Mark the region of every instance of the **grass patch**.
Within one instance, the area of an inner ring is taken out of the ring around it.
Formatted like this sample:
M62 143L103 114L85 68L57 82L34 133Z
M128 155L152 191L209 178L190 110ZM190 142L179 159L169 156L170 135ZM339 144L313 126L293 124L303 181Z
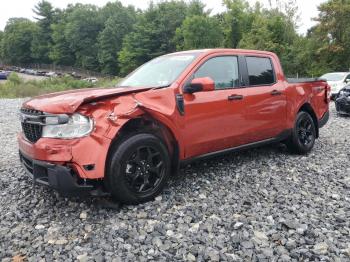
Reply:
M38 96L39 95L56 92L74 89L98 87L105 88L115 86L121 80L117 78L113 79L102 79L95 83L90 83L86 81L81 80L77 80L69 76L60 77L54 78L49 78L41 80L36 80L24 81L15 73L11 73L5 83L0 84L0 98L18 98Z

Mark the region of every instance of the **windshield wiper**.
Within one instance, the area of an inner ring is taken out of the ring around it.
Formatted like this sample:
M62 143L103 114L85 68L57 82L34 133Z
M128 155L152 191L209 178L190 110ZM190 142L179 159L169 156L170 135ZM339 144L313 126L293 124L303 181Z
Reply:
M165 88L170 87L170 84L167 85L159 86L151 88L150 90L155 90Z
M154 90L164 88L171 86L169 84L167 85L153 87L135 87L137 88L143 89L144 88L150 88L150 90ZM132 86L131 86L116 86L116 88L136 88Z

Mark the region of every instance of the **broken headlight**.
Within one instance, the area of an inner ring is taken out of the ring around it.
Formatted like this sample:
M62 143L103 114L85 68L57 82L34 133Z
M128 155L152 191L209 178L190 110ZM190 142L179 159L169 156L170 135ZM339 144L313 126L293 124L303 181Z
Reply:
M82 115L77 113L76 113L69 117L68 122L63 124L59 124L57 120L53 117L47 117L46 122L47 125L43 125L42 137L51 138L56 138L67 139L78 138L86 136L90 134L93 129L93 120L88 117Z

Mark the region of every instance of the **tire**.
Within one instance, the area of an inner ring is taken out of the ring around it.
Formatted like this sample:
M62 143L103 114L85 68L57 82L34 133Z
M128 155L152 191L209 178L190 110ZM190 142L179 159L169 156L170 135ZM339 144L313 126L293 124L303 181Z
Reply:
M105 180L106 186L109 190L113 198L117 201L126 204L138 204L152 200L162 192L171 173L171 166L169 154L167 148L159 138L150 134L143 133L130 136L123 140L114 147L112 147L109 159L107 163L107 175Z
M313 120L310 114L304 111L300 111L297 115L294 128L293 128L291 136L286 143L288 148L290 152L298 154L306 154L310 152L314 146L316 138L316 128Z

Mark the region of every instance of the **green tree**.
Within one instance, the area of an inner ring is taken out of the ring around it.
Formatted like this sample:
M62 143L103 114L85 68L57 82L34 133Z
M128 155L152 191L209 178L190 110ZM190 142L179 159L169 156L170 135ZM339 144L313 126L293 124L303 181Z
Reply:
M176 30L176 35L175 39L177 39L177 50L187 50L194 49L209 48L222 47L223 43L223 34L220 25L219 21L214 17L194 15L186 18L183 23L181 27Z
M292 21L287 16L276 9L271 10L263 10L260 12L255 14L255 18L250 31L244 34L239 44L239 48L262 50L274 52L280 57L284 70L287 75L297 73L297 68L293 67L293 64L295 57L291 55L293 45L297 38L297 34Z
M3 49L3 45L4 33L3 31L0 31L0 65L3 61L4 57Z
M248 2L244 0L223 0L224 3L228 11L222 15L223 17L222 21L223 25L223 32L225 36L225 40L224 41L225 47L232 48L237 48L244 34L250 31L253 23L255 19L255 14L260 11L260 7L259 2L256 6L257 11L255 12L253 10L250 6Z
M136 18L136 14L133 8L124 8L120 2L116 2L114 3L109 3L105 6L101 12L103 14L102 18L107 19L104 24L104 29L100 33L98 37L98 58L102 72L108 74L112 75L116 75L119 71L118 54L121 50L124 37L131 31ZM111 13L112 9L114 11Z
M185 2L181 1L171 1L167 2L162 2L156 5L151 3L148 9L142 14L138 16L138 20L134 26L134 30L124 38L122 50L119 53L119 60L121 68L121 73L125 75L143 63L157 56L172 52L176 50L176 43L173 41L176 29L182 25L182 23L186 17L187 6Z
M98 55L98 47L97 40L99 33L103 28L103 24L100 18L97 7L92 5L86 5L78 4L70 7L71 11L67 15L67 22L65 26L64 32L65 38L69 44L70 49L75 55L76 66L91 70L99 70Z
M323 43L323 46L316 51L324 58L325 62L329 64L333 70L339 71L348 70L350 67L350 62L348 58L350 55L350 26L349 28L350 20L350 0L329 0L319 6L319 16L316 20L320 23L313 29L313 35L318 41Z
M51 25L52 29L52 37L53 43L50 50L49 57L54 64L63 65L67 65L67 66L76 64L75 63L75 56L74 52L70 49L70 44L66 38L64 33L63 33L65 29L65 24L64 22L61 22Z
M186 17L188 17L196 15L208 15L210 14L210 10L206 12L205 11L205 4L203 4L201 0L193 0L188 3L188 5L186 15Z
M38 16L36 17L38 29L34 35L31 47L32 56L35 61L42 63L50 63L49 54L52 43L52 30L51 25L55 22L56 13L51 3L45 0L43 0L37 4L33 10L33 12Z
M34 34L36 33L38 29L36 23L24 18L11 18L7 23L4 33L3 42L3 51L4 61L11 64L24 64L31 63L32 61L31 46Z
M66 36L65 31L67 23L68 23L67 18L75 9L74 5L69 5L66 9L62 10L57 10L57 18L55 23L51 24L52 36L52 43L49 54L49 57L54 64L71 66L76 64L75 54L73 50L71 49L70 44Z

